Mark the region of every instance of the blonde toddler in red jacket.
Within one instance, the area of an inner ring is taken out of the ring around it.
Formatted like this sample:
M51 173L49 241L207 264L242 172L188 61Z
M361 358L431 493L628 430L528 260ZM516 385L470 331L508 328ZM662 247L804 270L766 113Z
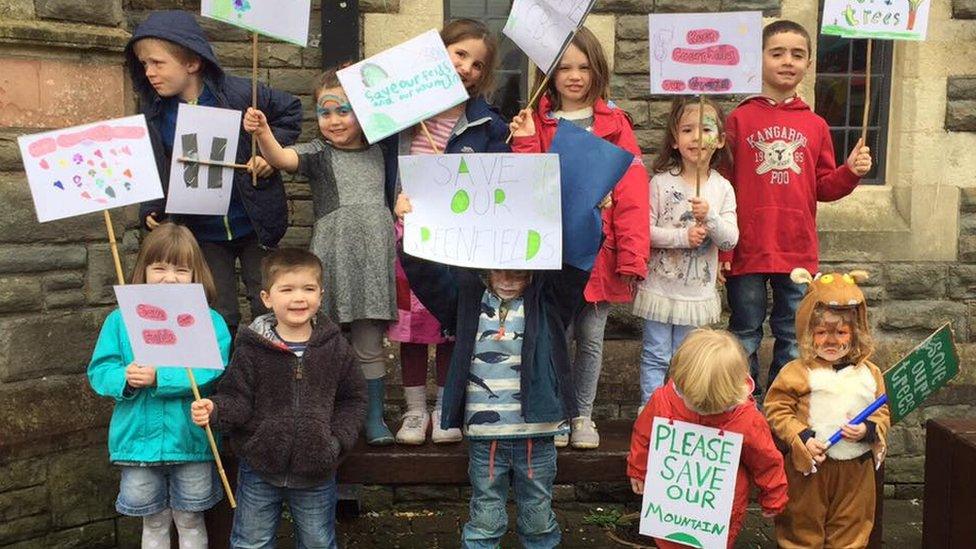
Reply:
M627 470L634 494L643 494L648 456L650 433L654 417L672 419L742 434L743 442L729 527L728 548L733 547L745 516L751 487L754 483L759 489L759 502L765 517L772 517L783 511L787 503L787 486L783 456L774 444L769 426L752 397L753 381L749 376L746 356L742 347L731 333L719 330L696 329L684 341L673 356L669 381L655 391L634 424ZM655 538L656 547L677 549L683 545Z

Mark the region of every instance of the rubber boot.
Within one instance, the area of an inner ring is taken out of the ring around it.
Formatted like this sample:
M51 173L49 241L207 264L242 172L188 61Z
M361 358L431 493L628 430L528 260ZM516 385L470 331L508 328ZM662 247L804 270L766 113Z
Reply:
M385 423L383 417L383 411L385 392L385 382L384 378L366 380L368 392L368 402L367 415L365 427L365 433L367 444L377 446L384 446L394 444L394 437L392 433Z

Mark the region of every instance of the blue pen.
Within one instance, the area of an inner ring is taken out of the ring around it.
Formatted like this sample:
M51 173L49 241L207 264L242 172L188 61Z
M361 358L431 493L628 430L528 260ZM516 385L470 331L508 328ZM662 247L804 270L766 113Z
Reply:
M886 394L883 394L856 416L847 423L853 425L860 424L887 402L888 398ZM827 440L827 448L837 443L842 439L842 430L839 429Z

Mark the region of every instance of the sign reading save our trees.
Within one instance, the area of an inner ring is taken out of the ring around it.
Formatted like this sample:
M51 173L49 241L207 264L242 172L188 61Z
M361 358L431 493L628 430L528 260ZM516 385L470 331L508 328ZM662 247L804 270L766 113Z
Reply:
M723 548L727 546L728 533L743 438L741 434L659 417L653 419L639 533L698 548Z
M868 38L914 40L925 40L931 0L824 0L821 32L826 35L833 35L851 38Z
M959 372L959 359L953 341L950 325L946 324L930 336L899 362L884 373L884 377L892 423L898 422L915 409L929 396L941 388Z

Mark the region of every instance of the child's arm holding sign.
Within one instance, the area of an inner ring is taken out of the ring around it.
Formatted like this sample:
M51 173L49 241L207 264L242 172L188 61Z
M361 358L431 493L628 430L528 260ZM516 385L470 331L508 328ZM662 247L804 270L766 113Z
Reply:
M262 154L269 164L275 168L291 173L297 171L299 164L298 154L295 150L282 147L275 136L264 113L254 108L248 108L244 116L243 123L244 129L255 136Z

